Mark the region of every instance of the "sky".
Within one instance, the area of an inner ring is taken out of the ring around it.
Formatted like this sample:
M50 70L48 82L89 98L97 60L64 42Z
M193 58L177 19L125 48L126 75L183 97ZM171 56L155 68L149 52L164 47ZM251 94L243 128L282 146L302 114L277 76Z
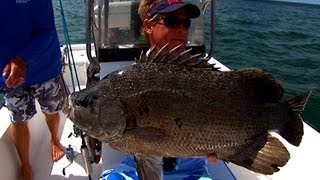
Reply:
M320 6L320 0L275 0L278 1L292 2L301 3L315 4L319 4Z

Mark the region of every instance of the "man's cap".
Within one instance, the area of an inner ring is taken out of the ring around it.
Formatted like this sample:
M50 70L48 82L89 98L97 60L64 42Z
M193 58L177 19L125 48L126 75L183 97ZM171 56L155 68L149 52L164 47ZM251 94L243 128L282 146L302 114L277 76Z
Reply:
M178 10L182 8L185 8L187 13L187 16L189 16L189 18L195 18L199 17L200 13L200 9L195 5L194 4L186 3L181 0L162 0L156 4L155 5L152 9L149 10L146 17L148 18L152 18L155 15L161 13L159 14L166 13L170 13Z

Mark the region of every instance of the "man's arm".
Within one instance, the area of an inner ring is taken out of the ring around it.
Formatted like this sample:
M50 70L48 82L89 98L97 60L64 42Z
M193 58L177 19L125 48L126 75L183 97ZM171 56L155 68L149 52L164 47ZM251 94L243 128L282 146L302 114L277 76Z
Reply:
M51 0L33 0L31 5L32 5L30 13L32 17L32 35L30 39L30 43L28 43L26 47L24 47L17 52L17 56L21 57L21 58L27 62L28 68L32 68L33 65L37 65L37 61L43 61L52 51L56 51L59 46L58 42L57 35L54 22L54 16L52 4Z

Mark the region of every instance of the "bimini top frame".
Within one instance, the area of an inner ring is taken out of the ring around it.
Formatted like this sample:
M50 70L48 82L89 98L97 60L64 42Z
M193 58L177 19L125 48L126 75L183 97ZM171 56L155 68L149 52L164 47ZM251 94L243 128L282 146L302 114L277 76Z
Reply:
M91 63L123 61L133 60L139 56L142 50L148 49L148 46L143 36L140 32L141 28L141 21L138 14L139 0L120 0L116 1L104 0L95 0L97 1L87 0L86 7L87 12L86 21L86 33L87 55ZM197 5L201 11L200 17L192 20L192 24L189 30L188 42L187 46L192 48L194 53L201 53L205 56L211 57L213 51L214 37L214 13L215 15L214 6L214 0L184 0ZM92 43L94 44L94 48L96 53L96 57L92 56L91 52ZM210 34L210 39L205 39L205 33Z

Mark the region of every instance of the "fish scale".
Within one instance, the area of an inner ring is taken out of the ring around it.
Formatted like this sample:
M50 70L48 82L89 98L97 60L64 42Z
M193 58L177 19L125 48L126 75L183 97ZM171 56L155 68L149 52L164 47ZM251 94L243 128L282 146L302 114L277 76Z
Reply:
M214 152L220 159L240 165L253 171L265 174L271 174L278 171L280 167L284 166L290 157L289 153L281 142L276 138L270 135L269 131L275 130L290 143L297 146L300 144L303 134L302 120L300 114L303 110L309 96L309 91L287 101L281 101L284 91L271 75L257 68L247 68L226 72L220 72L211 65L195 56L190 59L179 58L184 64L177 64L173 59L179 59L170 53L161 53L155 58L142 55L137 63L114 72L110 74L94 86L72 94L65 111L69 118L86 133L108 143L115 149L136 156L139 171L142 167L144 171L152 166L157 169L156 157L205 157ZM89 115L99 113L93 118ZM164 48L160 51L169 51ZM180 53L172 52L178 56ZM151 63L149 59L154 59Z

